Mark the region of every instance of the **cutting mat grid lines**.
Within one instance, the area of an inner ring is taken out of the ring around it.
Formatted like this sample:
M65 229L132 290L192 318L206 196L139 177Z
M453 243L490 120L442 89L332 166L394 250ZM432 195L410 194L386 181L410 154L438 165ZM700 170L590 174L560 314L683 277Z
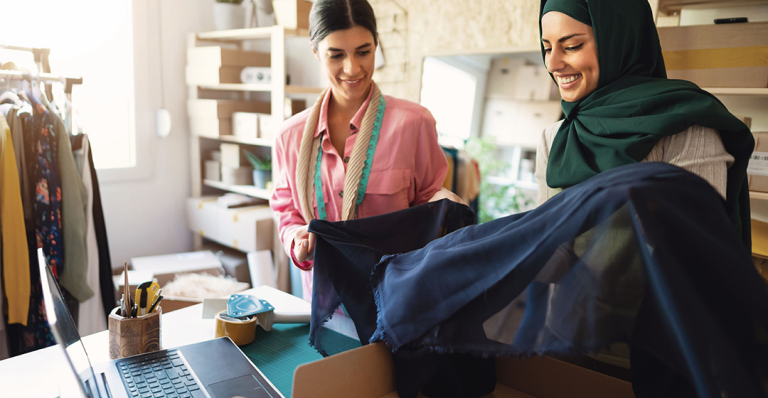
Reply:
M283 324L275 324L269 333L258 327L255 340L250 344L240 347L247 356L286 398L291 396L294 371L299 365L321 359L323 358L317 351L308 344L309 325ZM323 343L328 352L341 352L362 346L359 341L333 331L329 330L323 334Z

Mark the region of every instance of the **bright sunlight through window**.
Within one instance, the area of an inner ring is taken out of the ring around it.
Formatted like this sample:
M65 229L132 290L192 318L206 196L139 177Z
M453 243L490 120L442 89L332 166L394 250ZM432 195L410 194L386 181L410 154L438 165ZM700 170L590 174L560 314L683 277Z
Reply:
M463 141L470 137L470 133L476 86L476 81L475 77L457 68L428 56L424 61L422 77L421 105L425 106L432 113L436 120L439 135ZM452 140L440 140L449 142Z
M89 135L93 149L94 164L98 169L136 167L136 144L134 124L134 85L132 7L130 0L29 0L19 1L0 0L0 44L26 47L51 48L50 61L53 74L84 78L84 84L73 87L72 100L76 113L74 117L76 128ZM13 56L11 51L1 51L0 63L8 62ZM31 66L24 64L27 69L35 70L31 55L26 55Z

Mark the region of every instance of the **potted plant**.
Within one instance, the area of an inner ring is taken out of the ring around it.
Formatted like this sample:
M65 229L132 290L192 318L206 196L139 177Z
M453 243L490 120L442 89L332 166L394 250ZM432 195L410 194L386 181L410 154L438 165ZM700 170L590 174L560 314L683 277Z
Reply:
M245 9L241 6L242 0L215 0L213 16L214 16L214 23L217 30L241 29L245 27Z
M267 183L271 181L271 158L268 156L262 160L252 153L248 151L245 151L246 157L253 167L253 180L255 186L262 189L266 189Z

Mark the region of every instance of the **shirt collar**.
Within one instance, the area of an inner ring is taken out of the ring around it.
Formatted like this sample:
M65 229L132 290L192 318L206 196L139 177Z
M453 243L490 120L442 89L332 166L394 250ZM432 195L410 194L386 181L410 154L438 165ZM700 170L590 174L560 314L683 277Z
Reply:
M329 102L332 90L328 90L321 105L320 114L316 131L314 137L316 137L323 132L327 130L328 126L327 121L327 114ZM353 134L358 132L367 109L370 102L373 90L371 88L366 99L350 122L350 128L353 129Z

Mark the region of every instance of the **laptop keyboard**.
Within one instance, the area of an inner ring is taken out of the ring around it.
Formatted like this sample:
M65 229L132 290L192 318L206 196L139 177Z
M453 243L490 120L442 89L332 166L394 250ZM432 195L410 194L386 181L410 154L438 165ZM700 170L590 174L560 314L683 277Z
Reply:
M130 358L116 363L130 397L151 398L155 397L176 398L203 398L207 396L201 391L200 386L178 350L169 350L164 352L142 356L135 359Z

